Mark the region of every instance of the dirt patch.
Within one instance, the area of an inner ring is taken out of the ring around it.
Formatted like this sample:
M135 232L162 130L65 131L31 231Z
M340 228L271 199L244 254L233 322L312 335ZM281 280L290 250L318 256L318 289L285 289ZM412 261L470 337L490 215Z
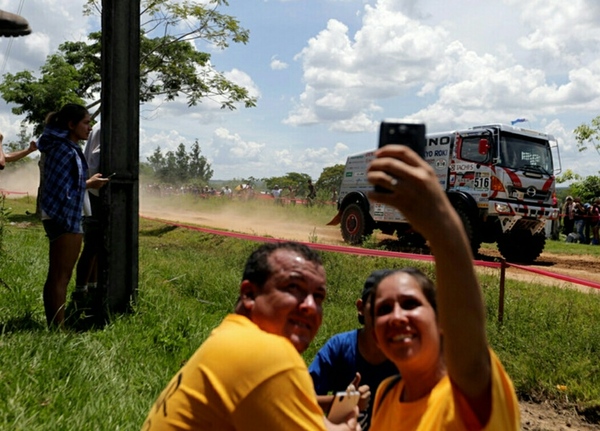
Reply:
M238 211L228 211L217 214L200 214L189 211L149 208L142 208L141 213L148 217L174 221L262 236L301 241L313 241L325 244L344 245L339 226L315 226L301 220L285 219L274 216L268 212L257 214L242 214ZM600 425L587 422L584 417L578 413L574 407L567 404L520 402L522 429L528 431L556 431L575 430L588 431L592 430L599 431ZM541 257L530 267L600 283L600 265L597 258L589 255L568 256L549 253L542 253ZM506 272L508 278L538 283L578 289L589 293L590 288L565 281L515 268L510 266ZM492 261L501 256L496 250L482 249L478 259ZM376 233L376 241L390 241L392 237ZM479 270L498 273L498 269L483 268Z
M586 422L573 406L559 404L546 402L542 403L520 402L521 420L523 431L564 431L568 430L587 431L595 431L600 430L600 425Z

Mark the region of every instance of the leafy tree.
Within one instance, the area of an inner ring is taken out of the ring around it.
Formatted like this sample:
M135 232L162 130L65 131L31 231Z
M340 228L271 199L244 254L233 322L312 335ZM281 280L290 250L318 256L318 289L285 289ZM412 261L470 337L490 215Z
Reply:
M42 132L45 118L48 113L57 110L66 103L73 103L84 104L83 99L78 95L79 84L77 71L59 55L55 54L48 57L46 64L41 69L41 77L36 79L30 71L22 71L15 74L5 74L3 81L0 85L0 93L5 100L18 105L12 108L12 112L17 115L25 114L24 121L34 125L34 134L38 135Z
M286 189L284 188L292 187L297 197L301 196L305 196L307 193L307 188L308 180L311 179L308 174L291 172L292 173L288 173L284 176L267 178L263 179L268 190L272 190L276 184L281 188Z
M211 179L213 175L213 171L210 165L205 157L201 155L200 147L197 138L192 146L191 151L189 157L189 174L190 178L198 180L203 183L207 183Z
M589 176L574 182L569 186L569 194L572 196L577 196L581 198L582 202L593 202L595 198L600 197L600 176Z
M562 175L557 178L557 183L563 183L568 181L572 181L567 190L561 193L561 202L568 195L580 197L583 202L592 202L595 198L600 197L600 177L596 176L583 177L569 169L567 169Z
M184 183L189 179L189 162L190 156L186 152L185 145L181 142L174 155L175 157L174 164L175 162L175 168L173 173L177 179L177 182Z
M593 119L589 125L584 123L577 127L574 131L575 136L577 144L579 151L584 151L592 147L600 156L600 116L598 116Z
M176 151L168 151L163 155L159 145L152 155L147 157L148 163L147 165L151 170L156 178L161 182L176 185L184 184L190 182L196 184L207 184L212 177L213 171L205 157L201 155L201 151L197 139L192 147L191 153L187 153L184 143L180 143Z
M210 53L198 51L194 46L195 42L202 41L211 46L225 49L231 42L247 44L249 37L249 31L241 27L238 20L219 11L222 6L228 6L228 0L209 0L202 2L163 0L141 0L140 70L140 102L148 102L158 96L170 101L180 96L185 97L189 106L193 106L208 98L218 101L222 108L234 109L239 102L246 107L254 107L257 100L249 95L248 90L231 82L212 65ZM44 118L47 113L58 109L66 102L82 103L88 101L88 106L94 118L100 111L101 105L99 98L101 82L101 32L92 32L87 42L66 42L60 45L57 53L49 56L38 79L29 71L5 75L0 88L0 93L6 101L18 105L11 111L18 115L26 114L24 120L36 126L36 134L41 131ZM101 0L88 0L84 8L84 14L101 14Z
M340 186L343 178L345 166L342 164L337 164L330 167L325 167L322 172L316 184L316 188L319 190L323 190L327 191L330 197L333 190L339 191Z
M155 174L159 172L161 169L165 167L166 163L166 162L160 148L158 145L152 156L147 157L148 163L149 161L150 166Z

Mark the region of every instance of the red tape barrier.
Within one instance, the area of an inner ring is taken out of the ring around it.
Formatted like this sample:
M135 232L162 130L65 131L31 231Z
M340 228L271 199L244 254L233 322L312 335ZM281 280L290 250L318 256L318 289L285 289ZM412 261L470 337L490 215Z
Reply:
M348 254L398 258L402 258L411 260L434 261L433 255L426 255L360 248L354 247L331 245L298 241L315 249L323 251L328 251ZM286 240L220 230L218 230L183 224L161 219L152 218L141 215L139 216L145 219L160 222L169 225L211 234L232 237L247 240L261 242L280 242ZM565 281L594 288L600 290L600 283L595 282L526 266L519 265L507 262L506 265L522 270ZM493 268L500 268L502 263L496 262L491 262L478 260L474 260L474 264L477 266Z
M10 191L2 189L0 189L0 194L7 195L13 194L22 195L28 195L28 193L26 192L20 192Z

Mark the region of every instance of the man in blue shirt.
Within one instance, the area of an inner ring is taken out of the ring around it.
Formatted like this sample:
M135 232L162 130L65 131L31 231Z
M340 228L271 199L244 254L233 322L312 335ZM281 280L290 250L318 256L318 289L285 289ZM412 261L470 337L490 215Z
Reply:
M326 343L318 352L309 367L309 371L313 380L317 395L325 395L339 391L345 391L350 383L354 380L356 373L360 373L360 385L368 385L372 394L374 394L380 382L391 375L399 374L397 368L386 358L377 345L372 335L372 321L369 298L375 285L383 272L380 269L372 272L365 282L361 296L356 302L359 323L364 324L362 328L334 335ZM360 413L365 416L360 419L363 431L369 430L371 416L372 404L370 402L365 411Z

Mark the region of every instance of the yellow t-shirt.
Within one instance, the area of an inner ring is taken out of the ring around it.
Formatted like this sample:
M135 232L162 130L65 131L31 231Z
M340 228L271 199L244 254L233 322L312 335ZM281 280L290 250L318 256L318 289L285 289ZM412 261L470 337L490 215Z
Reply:
M291 343L285 338L265 332L244 316L231 314L216 328L179 372L172 379L153 406L141 430L158 430L163 431L186 430L252 431L265 430L325 430L323 413L317 403L314 388L305 363Z
M458 390L453 391L451 382L448 376L443 377L428 395L414 402L399 402L404 384L401 380L387 393L382 402L381 397L393 377L385 380L378 387L375 399L370 431L402 429L404 431L430 431L434 430L455 431L472 431L476 430L493 431L515 431L520 430L520 416L518 403L512 382L495 354L490 350L492 365L492 409L490 419L484 428L480 427L474 414Z

